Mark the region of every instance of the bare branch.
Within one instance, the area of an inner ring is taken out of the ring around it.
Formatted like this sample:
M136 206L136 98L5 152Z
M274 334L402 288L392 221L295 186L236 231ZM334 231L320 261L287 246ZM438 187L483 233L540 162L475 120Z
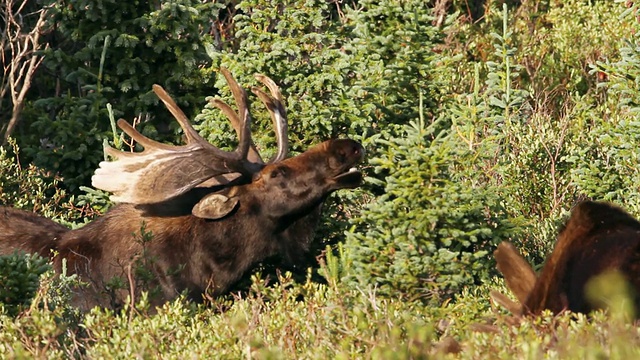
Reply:
M46 49L49 45L41 43L41 35L46 24L46 18L49 12L50 6L44 7L35 12L24 14L27 2L23 1L16 7L14 0L1 0L0 7L0 17L5 25L2 31L0 41L1 57L3 72L0 84L0 110L2 107L2 103L9 93L12 106L11 116L8 122L2 125L2 144L6 143L18 124L25 102L26 96L31 86L35 72L44 59L39 51ZM37 20L31 29L25 29L25 19L33 17L37 15Z

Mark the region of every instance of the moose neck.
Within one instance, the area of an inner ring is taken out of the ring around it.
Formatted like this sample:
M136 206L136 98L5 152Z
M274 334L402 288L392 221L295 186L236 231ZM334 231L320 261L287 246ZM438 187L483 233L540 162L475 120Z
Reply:
M260 223L260 231L268 237L274 236L280 233L302 218L306 217L313 213L314 217L319 215L319 209L327 196L319 192L312 197L311 191L305 191L304 198L298 195L274 196L272 193L259 188L254 184L250 184L242 187L242 194L239 194L240 200L240 205L237 212L243 216L254 218L253 223Z
M206 255L205 263L197 266L211 270L196 271L200 279L196 281L202 284L210 277L214 279L216 291L222 292L240 278L246 271L267 258L280 254L287 265L294 266L302 266L305 254L313 237L313 230L320 217L320 211L324 196L312 199L296 210L279 216L270 214L271 209L266 206L265 194L253 191L242 192L240 196L240 205L236 211L227 218L216 220L208 220L195 218L199 228L196 232L203 236L195 236L197 242L196 247L201 249L201 253Z

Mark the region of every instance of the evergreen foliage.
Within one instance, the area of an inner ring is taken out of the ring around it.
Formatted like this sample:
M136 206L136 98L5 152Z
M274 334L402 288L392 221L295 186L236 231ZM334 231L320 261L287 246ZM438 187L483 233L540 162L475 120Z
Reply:
M10 255L0 255L0 303L4 305L4 311L8 314L14 316L29 306L39 287L40 276L51 268L46 259L41 257L36 254L27 254L15 253Z
M353 221L358 225L348 236L345 247L348 277L356 278L360 284L376 285L379 293L412 300L424 298L441 301L457 293L465 286L477 284L488 277L493 264L487 258L495 245L509 236L512 227L500 199L498 189L478 182L463 170L474 168L475 154L467 150L455 135L444 131L433 133L440 126L437 122L427 127L418 122L406 127L406 135L400 138L378 141L386 150L380 157L370 161L377 173L385 173L385 193L363 211L362 216Z
M571 159L574 169L571 174L572 179L583 193L590 197L600 198L620 204L636 214L640 214L640 196L637 185L640 180L639 155L636 144L640 143L640 89L638 85L640 78L640 35L637 31L626 38L620 49L620 59L616 61L599 62L593 66L592 72L606 77L600 85L606 92L606 102L601 107L604 114L602 121L597 121L588 128L589 145L582 148L580 152ZM630 3L628 8L621 16L636 21L639 9L637 3Z

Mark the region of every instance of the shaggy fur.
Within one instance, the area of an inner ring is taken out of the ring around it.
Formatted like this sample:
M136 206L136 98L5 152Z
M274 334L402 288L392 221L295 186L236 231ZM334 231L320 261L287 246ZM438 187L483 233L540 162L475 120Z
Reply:
M585 287L589 281L600 275L610 271L619 271L635 291L633 300L637 309L640 309L640 232L640 222L618 207L607 203L587 201L579 204L574 208L570 217L560 232L554 249L547 259L538 277L532 276L531 268L515 249L507 243L502 243L495 252L498 268L503 274L509 287L521 302L521 313L538 314L547 308L556 314L566 309L575 312L588 313L598 306L589 302L585 294Z

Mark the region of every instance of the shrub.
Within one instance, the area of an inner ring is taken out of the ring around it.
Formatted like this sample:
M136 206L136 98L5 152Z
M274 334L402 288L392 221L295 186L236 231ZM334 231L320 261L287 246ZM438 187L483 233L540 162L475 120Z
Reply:
M30 305L33 298L39 287L41 275L51 268L46 259L34 254L13 253L9 255L0 255L0 303L4 304L4 310L9 314L15 316L26 307Z
M438 122L426 127L418 123L406 127L406 137L379 141L385 151L381 157L371 160L377 172L385 174L384 187L386 192L363 210L361 215L353 220L356 228L348 232L344 251L348 281L376 286L381 294L413 300L418 299L443 300L460 291L462 287L478 283L491 273L492 262L487 258L490 252L499 241L509 236L512 225L504 209L496 188L467 176L461 169L474 168L474 154L463 147L455 136L444 131L435 133Z
M607 101L597 108L599 115L587 129L582 150L570 159L575 169L571 172L571 179L585 196L611 201L621 205L635 214L640 214L640 193L638 186L640 179L640 171L638 167L639 157L636 144L640 143L640 92L637 83L640 73L640 35L637 17L639 4L630 1L629 7L623 14L623 18L635 22L636 31L629 34L629 38L625 39L620 50L620 59L616 61L603 61L592 67L592 72L605 75L606 80L600 85L606 92Z
M17 145L10 139L10 150L4 147L0 147L0 205L7 205L28 210L32 210L45 214L50 217L58 217L62 215L63 209L61 209L60 203L64 196L64 191L58 188L58 179L50 177L50 174L38 168L32 164L24 167L21 165L19 159L20 151Z

